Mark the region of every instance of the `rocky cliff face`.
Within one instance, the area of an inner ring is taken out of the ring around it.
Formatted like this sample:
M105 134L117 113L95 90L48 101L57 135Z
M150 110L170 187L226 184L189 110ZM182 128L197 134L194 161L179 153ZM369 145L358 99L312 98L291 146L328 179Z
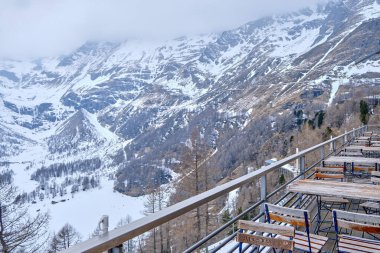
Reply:
M71 54L63 57L24 62L8 61L0 62L0 122L10 137L1 139L19 151L18 146L25 142L24 148L38 147L41 151L39 157L28 158L37 163L51 159L57 159L61 161L78 159L83 156L105 160L103 167L113 168L117 173L118 190L123 191L141 187L147 183L146 173L168 177L157 172L162 166L171 168L173 161L179 159L180 151L195 126L201 130L209 145L219 152L231 141L230 136L247 132L259 134L254 128L253 122L271 125L266 131L275 131L278 125L290 127L294 124L294 111L307 107L312 110L324 109L332 102L339 85L349 83L363 83L369 85L379 85L379 56L374 56L355 66L355 61L379 49L380 31L380 0L368 0L360 1L348 0L335 2L313 9L307 9L286 15L264 18L221 33L161 42L127 41L122 43L94 42L87 43ZM16 151L2 152L1 160L9 160ZM232 161L221 164L224 172L233 167Z

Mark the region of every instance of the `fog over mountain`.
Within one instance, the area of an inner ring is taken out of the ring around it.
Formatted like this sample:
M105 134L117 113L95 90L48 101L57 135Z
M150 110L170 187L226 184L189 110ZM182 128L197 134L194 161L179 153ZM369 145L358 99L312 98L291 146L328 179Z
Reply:
M264 16L292 11L311 6L326 1L320 0L300 0L284 1L276 0L262 1L226 0L222 1L214 0L192 0L187 1L165 0L160 1L148 0L85 0L81 1L69 0L56 1L44 0L18 0L14 1L0 1L0 8L0 57L15 58L56 56L61 54L68 53L77 48L87 41L95 40L118 41L127 39L164 40L189 35L196 35L214 32L220 32L237 27L247 22Z

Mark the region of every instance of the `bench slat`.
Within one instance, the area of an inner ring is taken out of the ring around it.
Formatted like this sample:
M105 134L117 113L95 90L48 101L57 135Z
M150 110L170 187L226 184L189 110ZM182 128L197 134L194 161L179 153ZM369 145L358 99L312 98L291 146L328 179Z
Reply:
M290 236L294 237L295 232L294 228L286 226L284 226L273 224L263 223L251 221L242 220L238 220L238 228L241 229L255 231L267 233L277 234L286 236Z
M294 246L294 242L289 239L290 240L285 240L277 238L266 237L255 235L241 233L237 233L237 237L236 238L237 242L247 243L249 244L266 246L278 249L293 250Z

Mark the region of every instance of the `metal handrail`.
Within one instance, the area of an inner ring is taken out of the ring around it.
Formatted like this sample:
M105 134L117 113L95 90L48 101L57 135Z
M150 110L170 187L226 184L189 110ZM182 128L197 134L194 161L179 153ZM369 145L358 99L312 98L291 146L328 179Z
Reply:
M261 177L276 169L277 169L288 163L300 158L304 158L306 154L310 153L326 145L331 143L335 144L337 140L351 134L354 136L368 128L366 125L358 128L307 149L271 164L263 167L257 170L226 183L215 187L207 191L192 197L135 221L110 231L102 235L94 237L88 240L75 245L72 247L63 251L63 253L92 252L102 252L117 246L148 231L180 216L200 206L234 190Z

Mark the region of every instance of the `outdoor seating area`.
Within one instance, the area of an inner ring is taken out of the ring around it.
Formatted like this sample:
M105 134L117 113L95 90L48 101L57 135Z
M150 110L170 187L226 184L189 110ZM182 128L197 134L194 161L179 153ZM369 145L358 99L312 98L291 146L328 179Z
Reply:
M271 233L269 237L291 240L294 244L294 252L349 252L353 253L380 252L380 157L380 132L370 131L359 137L353 139L340 150L333 150L334 154L321 162L321 166L313 168L312 173L309 177L297 180L287 186L287 191L295 194L293 203L287 207L265 203L265 223L295 228L294 237L285 237L280 233ZM245 241L240 243L239 252L256 252L254 248L259 246L251 246ZM258 223L258 221L248 221L252 223ZM277 248L274 243L272 249Z

